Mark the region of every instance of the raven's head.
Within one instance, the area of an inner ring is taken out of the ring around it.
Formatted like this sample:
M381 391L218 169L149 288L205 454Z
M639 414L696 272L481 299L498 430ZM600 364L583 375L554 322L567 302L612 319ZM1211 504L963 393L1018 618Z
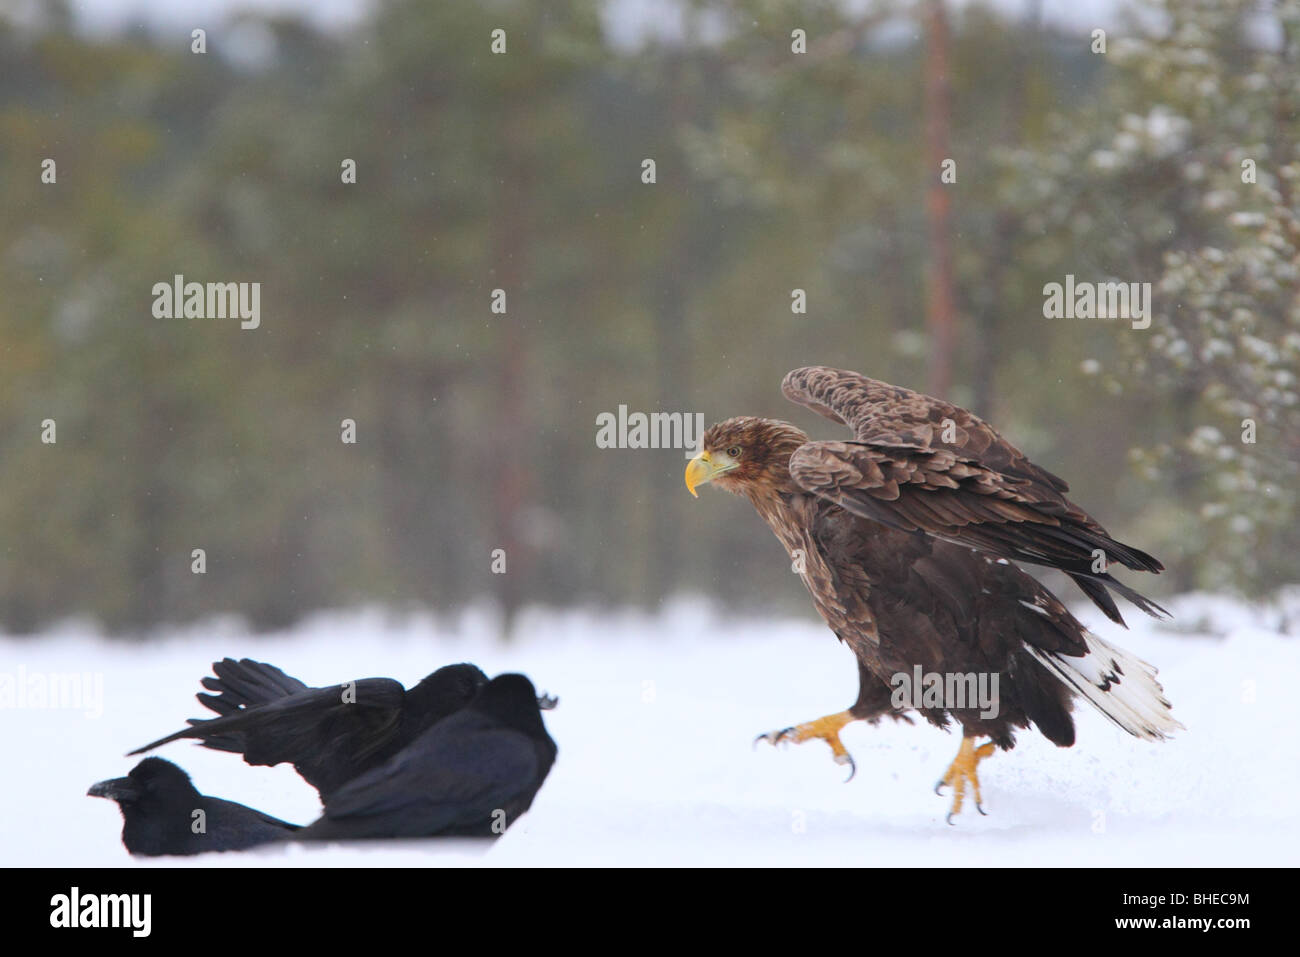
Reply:
M86 794L113 800L123 807L154 804L161 805L187 801L191 803L199 797L186 772L176 765L157 757L144 758L126 777L102 781L92 785Z
M99 782L89 789L88 795L110 799L118 803L124 822L122 841L131 854L151 856L196 852L185 848L204 830L195 828L200 820L206 828L205 799L194 787L185 771L165 759L150 757L141 761L126 777Z
M426 677L408 693L419 704L418 710L427 711L432 720L437 720L462 708L471 702L488 680L484 672L472 663L462 663L442 667Z

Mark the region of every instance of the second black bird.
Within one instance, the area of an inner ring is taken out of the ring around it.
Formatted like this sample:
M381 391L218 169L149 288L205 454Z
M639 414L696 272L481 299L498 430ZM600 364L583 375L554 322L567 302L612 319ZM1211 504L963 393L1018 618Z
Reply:
M532 681L520 674L504 674L489 682L470 705L431 727L393 757L333 792L325 802L323 817L293 836L298 839L317 840L443 836L496 837L531 806L557 755L557 747L545 729Z

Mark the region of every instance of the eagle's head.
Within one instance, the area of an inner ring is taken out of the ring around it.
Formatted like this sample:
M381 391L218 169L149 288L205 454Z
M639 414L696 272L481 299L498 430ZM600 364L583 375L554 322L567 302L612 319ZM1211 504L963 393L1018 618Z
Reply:
M685 475L686 484L692 495L697 495L696 487L711 482L732 493L750 495L795 490L789 471L789 460L794 451L810 440L804 432L784 421L738 416L713 425L704 433L701 452L688 463Z

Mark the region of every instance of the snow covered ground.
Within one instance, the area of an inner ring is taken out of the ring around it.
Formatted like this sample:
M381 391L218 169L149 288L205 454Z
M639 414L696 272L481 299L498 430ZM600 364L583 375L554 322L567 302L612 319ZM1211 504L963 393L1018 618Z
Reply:
M1031 865L1293 865L1300 863L1296 683L1300 676L1300 639L1284 634L1279 606L1253 607L1206 595L1170 602L1180 635L1131 613L1129 634L1089 614L1094 631L1153 662L1187 732L1158 746L1131 739L1081 702L1077 745L1060 750L1031 731L980 767L987 818L968 808L950 828L943 821L949 803L931 790L957 749L958 737L924 725L850 726L843 736L859 767L849 785L821 742L780 750L750 744L756 734L842 709L856 696L856 675L850 655L816 619L742 620L694 602L675 602L658 616L539 612L524 616L516 643L500 644L490 614L470 613L452 619L394 618L376 610L323 616L287 633L254 638L229 621L190 627L138 646L105 642L89 628L68 625L36 640L0 638L0 676L83 672L103 677L102 711L0 706L0 865L108 866L132 862L120 843L121 820L115 804L84 795L91 782L124 774L136 762L123 754L200 714L193 695L212 660L227 655L266 659L315 686L380 674L412 683L441 664L470 659L490 673L521 670L562 701L545 719L560 748L558 761L530 812L488 850L433 841L282 849L138 863L142 866L611 865ZM319 813L315 793L288 768L250 768L237 759L183 741L158 752L189 770L198 789L304 824ZM1289 598L1290 632L1300 620L1300 593Z

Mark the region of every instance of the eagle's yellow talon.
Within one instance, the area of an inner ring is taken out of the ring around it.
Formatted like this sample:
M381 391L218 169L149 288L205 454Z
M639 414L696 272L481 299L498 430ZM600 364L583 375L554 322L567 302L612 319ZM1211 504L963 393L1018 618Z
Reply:
M953 804L945 820L950 826L953 822L952 818L961 812L968 780L972 786L976 807L980 814L987 816L983 809L977 769L978 762L992 755L995 749L994 742L988 742L976 748L973 737L964 737L958 753L945 774L936 785L935 791L938 795L944 785L951 785L954 789Z
M850 773L846 781L851 780L856 773L856 765L852 757L839 739L839 732L849 723L856 720L848 710L791 727L761 735L754 741L765 740L774 745L783 742L792 742L798 744L814 739L823 739L831 748L835 763L850 766Z

